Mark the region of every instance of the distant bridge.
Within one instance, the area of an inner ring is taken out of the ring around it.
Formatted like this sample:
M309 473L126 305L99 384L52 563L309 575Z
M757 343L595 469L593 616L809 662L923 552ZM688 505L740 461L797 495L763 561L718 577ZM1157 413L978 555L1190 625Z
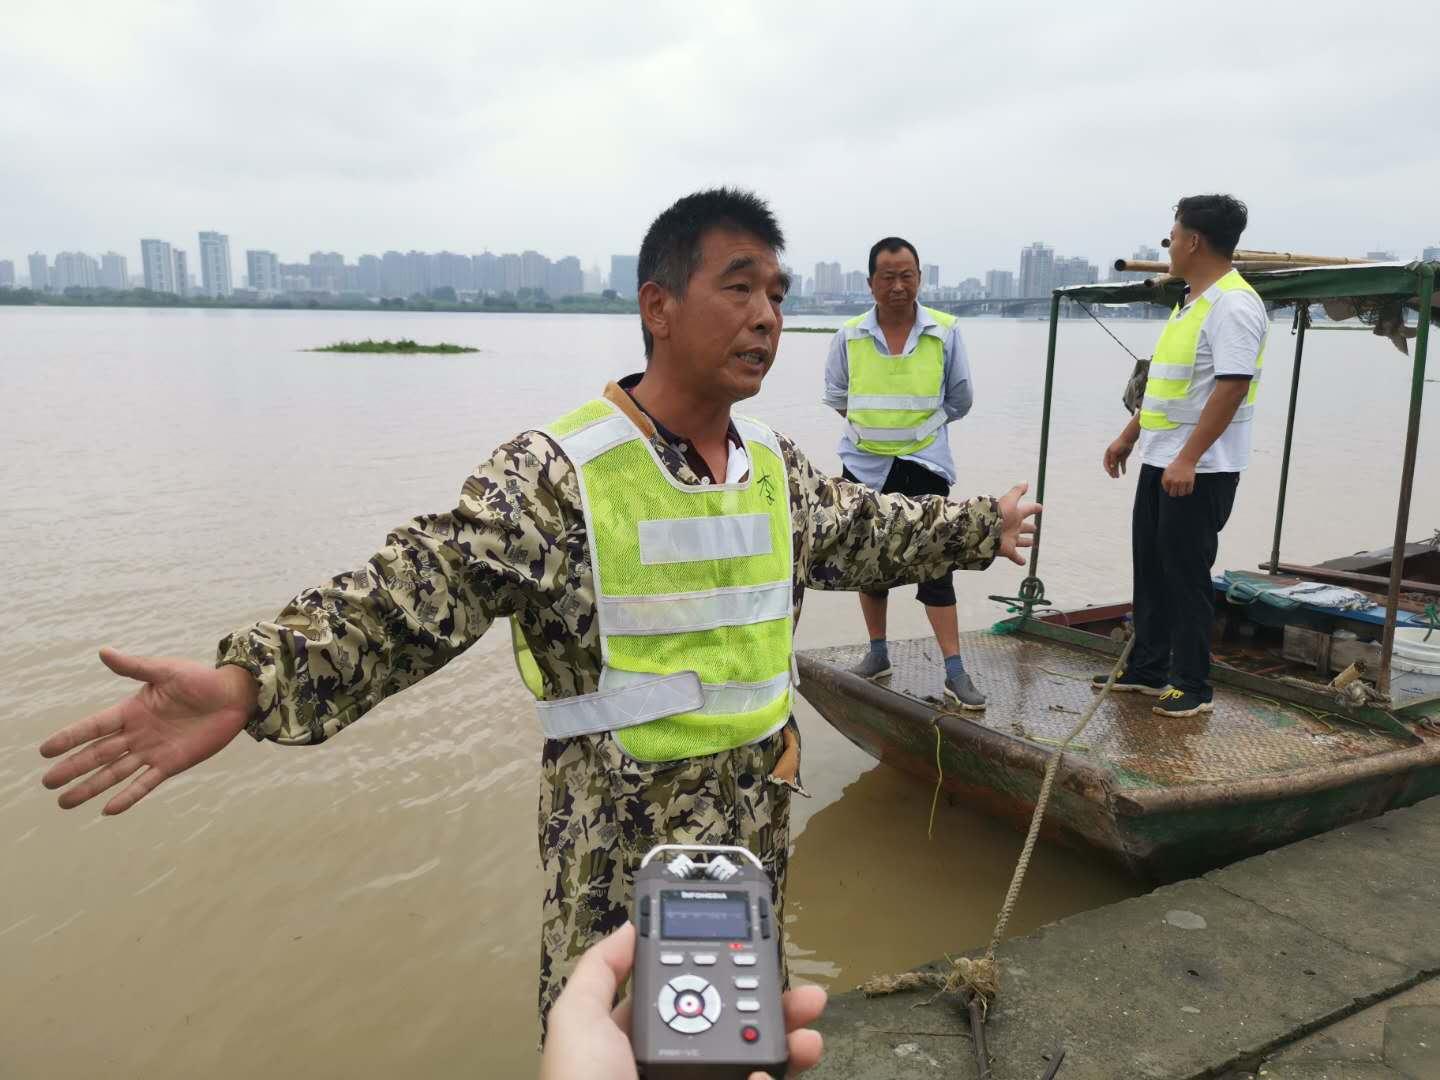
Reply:
M962 316L998 315L1008 317L1047 317L1052 298L1048 296L999 299L989 298L965 300L921 300L924 306ZM856 301L820 309L802 308L790 314L799 317L807 314L856 315L869 310L870 304ZM1084 317L1077 302L1067 298L1061 309L1062 317ZM1144 317L1138 311L1127 317ZM1115 312L1106 313L1113 317Z
M1050 295L1040 297L995 299L991 298L953 301L939 301L929 300L923 301L924 306L958 315L973 315L992 314L1016 316L1029 313L1040 315L1047 314L1051 301Z
M925 306L949 312L959 316L994 315L1013 317L1048 317L1051 297L1039 297L1004 299L981 299L958 301L924 301ZM1061 318L1084 317L1079 302L1065 295L1061 308ZM1147 306L1131 308L1128 314L1121 316L1113 309L1105 311L1106 317L1118 317L1142 318L1154 316ZM1086 305L1094 310L1103 306L1092 302Z

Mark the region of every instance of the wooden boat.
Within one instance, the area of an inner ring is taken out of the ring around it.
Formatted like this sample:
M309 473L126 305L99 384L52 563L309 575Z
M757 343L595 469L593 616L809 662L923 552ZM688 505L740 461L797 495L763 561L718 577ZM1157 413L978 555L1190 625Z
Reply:
M1396 634L1436 618L1430 590L1440 593L1430 546L1405 543L1436 265L1411 264L1259 272L1245 275L1267 301L1297 304L1297 342L1272 556L1263 573L1216 578L1215 712L1185 719L1156 717L1149 696L1111 693L1063 757L1046 817L1046 836L1096 852L1151 883L1175 880L1440 793L1440 678L1392 670ZM945 789L953 798L1026 827L1047 764L1095 696L1089 678L1111 667L1128 633L1128 603L1061 612L1050 607L1038 574L1039 534L1029 575L1010 604L1013 615L987 630L962 633L962 645L990 701L985 712L961 712L943 706L940 656L931 638L892 644L893 676L873 683L848 672L864 653L863 645L800 653L800 691L831 724L877 759ZM1313 567L1282 563L1279 554L1296 398L1310 301L1337 296L1397 299L1421 311L1394 546ZM1165 290L1139 282L1057 290L1052 305L1037 496L1043 500L1058 313L1064 297L1106 303L1165 302ZM1340 583L1367 593L1378 603L1366 610L1276 605L1260 594L1293 581ZM1369 661L1374 684L1357 696L1331 688L1333 670L1350 657Z

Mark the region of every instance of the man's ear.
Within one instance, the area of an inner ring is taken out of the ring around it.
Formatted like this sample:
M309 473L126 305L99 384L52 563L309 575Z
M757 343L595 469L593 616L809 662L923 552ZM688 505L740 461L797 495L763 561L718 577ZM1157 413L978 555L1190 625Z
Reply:
M674 299L668 291L653 281L648 281L640 288L637 299L642 322L655 340L666 340L669 336L669 328Z

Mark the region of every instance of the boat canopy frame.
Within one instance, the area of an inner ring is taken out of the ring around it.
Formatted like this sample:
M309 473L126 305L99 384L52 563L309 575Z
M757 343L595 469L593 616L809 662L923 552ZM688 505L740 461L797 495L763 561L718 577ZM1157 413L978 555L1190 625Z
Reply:
M1403 308L1418 310L1419 320L1414 341L1411 388L1381 651L1380 690L1389 695L1393 651L1409 519L1425 381L1427 351L1439 262L1357 264L1242 272L1247 281L1267 304L1296 305L1294 332L1296 340L1269 573L1277 574L1305 337L1311 304L1327 300L1399 301ZM1141 281L1072 286L1054 289L1051 302L1036 494L1037 501L1044 502L1058 330L1063 300L1114 305L1142 303L1173 307L1183 298L1184 282L1176 277ZM1019 601L1019 627L1027 627L1036 607L1048 604L1038 572L1044 514L1038 517L1028 572L1015 598L995 598Z

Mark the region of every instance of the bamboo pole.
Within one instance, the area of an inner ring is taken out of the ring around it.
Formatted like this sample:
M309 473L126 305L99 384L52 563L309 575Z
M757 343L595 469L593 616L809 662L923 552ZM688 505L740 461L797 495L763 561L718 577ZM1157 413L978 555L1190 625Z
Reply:
M1361 258L1304 255L1286 252L1274 252L1258 250L1237 249L1232 256L1236 262L1274 262L1299 265L1347 265L1362 264L1375 261Z
M1113 265L1115 270L1122 272L1129 271L1151 273L1168 273L1170 268L1169 263L1149 260L1140 260L1117 258Z
M1289 252L1270 251L1258 249L1236 249L1232 257L1237 260L1264 261L1288 261L1306 265L1340 265L1369 263L1374 260L1360 258L1325 256L1313 256ZM1170 244L1169 238L1164 238L1161 243L1163 248L1169 248Z
M1300 257L1283 257L1272 255L1256 255L1237 251L1233 266L1241 272L1337 265L1351 265L1363 261L1347 259L1312 259ZM1170 272L1170 264L1157 260L1115 259L1113 266L1115 270L1121 272L1166 273Z

